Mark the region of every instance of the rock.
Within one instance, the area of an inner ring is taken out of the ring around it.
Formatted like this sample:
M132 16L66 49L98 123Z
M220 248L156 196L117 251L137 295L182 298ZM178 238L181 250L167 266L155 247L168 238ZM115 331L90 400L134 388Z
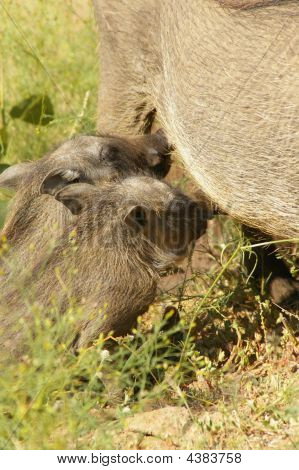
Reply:
M169 440L174 443L180 440L186 428L191 425L192 419L187 409L182 407L167 406L163 408L136 414L136 415L127 418L125 422L126 430L141 433L147 436L154 436L164 440Z

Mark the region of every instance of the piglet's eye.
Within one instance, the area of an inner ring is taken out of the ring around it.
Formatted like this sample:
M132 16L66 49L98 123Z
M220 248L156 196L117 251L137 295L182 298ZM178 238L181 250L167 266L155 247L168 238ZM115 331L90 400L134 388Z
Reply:
M69 183L72 184L80 183L80 178L76 178L74 179Z
M146 222L146 216L145 211L141 208L136 208L135 213L135 221L141 226L145 226Z
M116 146L112 145L106 145L101 149L100 154L100 158L103 160L108 160L112 161L117 159L118 157L119 159L119 150Z

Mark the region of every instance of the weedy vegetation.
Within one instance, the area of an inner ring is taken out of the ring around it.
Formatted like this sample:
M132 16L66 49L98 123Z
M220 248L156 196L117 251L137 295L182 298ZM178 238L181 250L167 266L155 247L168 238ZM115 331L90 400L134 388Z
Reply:
M264 286L252 286L240 262L244 253L250 247L235 224L223 217L212 223L205 241L196 245L194 253L181 273L173 274L171 289L164 279L156 302L139 322L132 334L122 338L100 337L93 347L72 354L65 339L65 331L81 312L71 302L64 316L60 317L54 308L46 311L31 303L35 321L33 330L28 330L28 351L21 362L12 361L0 370L0 449L82 449L139 448L293 449L299 447L298 314L273 305L264 295ZM98 65L96 55L96 37L91 4L82 0L52 1L35 0L10 2L3 0L1 6L0 109L0 171L18 161L37 159L53 146L77 132L83 133L94 132L95 125ZM11 194L0 192L0 225L4 219ZM171 321L174 309L163 315L166 306L176 307L181 315L179 323ZM295 251L288 259L294 275L298 274ZM208 260L208 270L196 262L199 256ZM0 256L10 249L2 239Z

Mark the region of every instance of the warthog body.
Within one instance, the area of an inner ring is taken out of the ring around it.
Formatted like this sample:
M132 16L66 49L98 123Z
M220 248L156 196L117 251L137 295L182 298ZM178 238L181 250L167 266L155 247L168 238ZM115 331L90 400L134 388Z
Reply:
M299 167L298 163L299 143L299 51L299 4L297 0L163 0L94 0L100 35L100 51L101 70L98 130L126 135L149 131L155 119L163 126L169 140L175 147L186 168L206 195L224 211L245 224L279 239L299 238Z

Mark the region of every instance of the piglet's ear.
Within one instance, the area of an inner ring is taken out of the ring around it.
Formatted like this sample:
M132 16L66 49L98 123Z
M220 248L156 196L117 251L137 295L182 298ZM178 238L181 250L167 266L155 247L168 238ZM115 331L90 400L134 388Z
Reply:
M146 161L148 165L152 170L156 177L160 178L164 178L170 170L171 164L171 152L173 149L169 143L165 134L162 129L160 129L152 134L148 134L141 136L139 136L136 140L142 143L145 149L145 155Z
M94 186L89 184L79 183L77 184L72 184L65 187L55 194L55 199L63 204L71 211L73 215L77 215L81 213L88 205L88 201L93 197L95 197L99 190Z
M17 191L24 180L30 173L32 171L34 164L33 162L22 162L24 163L19 163L11 166L1 173L0 178L0 188L3 188L12 190Z
M83 182L90 182L88 178L84 174L83 172L76 169L55 169L50 172L45 178L42 183L40 187L40 193L43 194L55 195L58 191L71 184Z

